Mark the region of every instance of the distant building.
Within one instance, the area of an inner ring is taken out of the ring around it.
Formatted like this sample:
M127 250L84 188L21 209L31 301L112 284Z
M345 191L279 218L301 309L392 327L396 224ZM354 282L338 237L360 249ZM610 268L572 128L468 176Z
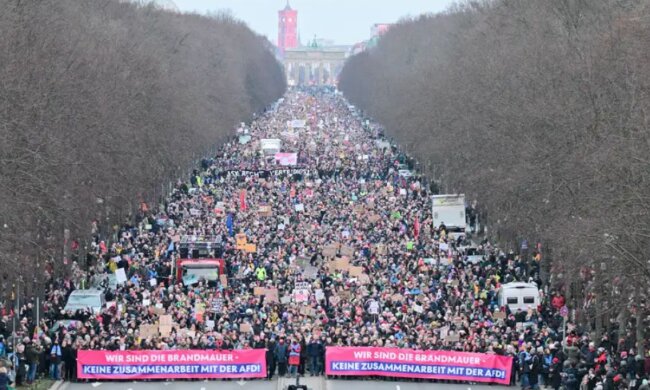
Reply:
M298 47L298 39L297 24L298 12L290 7L289 0L283 10L278 11L278 38L277 45L280 55L282 56L286 50Z
M296 48L286 50L283 59L283 63L288 85L292 86L301 85L336 85L338 81L338 76L342 68L349 51L349 46L333 46L321 47L313 45L311 46L303 46Z
M376 46L381 36L385 34L391 28L393 24L385 23L376 23L371 26L370 37L369 39L358 43L352 46L349 55L355 55L372 48Z
M385 23L375 23L371 28L371 37L378 37L382 35L388 31L392 25L393 24Z
M336 85L339 73L349 52L349 46L334 45L333 41L316 37L306 45L302 45L299 39L297 22L298 14L297 10L292 9L287 0L287 4L283 10L278 11L278 59L283 63L288 85L292 86L301 85Z

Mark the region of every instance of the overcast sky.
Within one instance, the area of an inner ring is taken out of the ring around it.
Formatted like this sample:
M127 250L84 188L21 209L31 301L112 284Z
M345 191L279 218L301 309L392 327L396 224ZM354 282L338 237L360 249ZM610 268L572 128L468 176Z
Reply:
M291 7L298 10L298 27L302 43L305 44L314 37L332 39L338 44L353 44L369 38L371 25L375 23L392 23L405 16L415 16L425 13L434 13L442 11L455 1L452 0L290 0ZM213 12L221 10L230 10L235 17L247 23L253 30L268 37L275 44L277 40L277 11L286 6L286 0L173 0L181 11L194 11L200 13Z

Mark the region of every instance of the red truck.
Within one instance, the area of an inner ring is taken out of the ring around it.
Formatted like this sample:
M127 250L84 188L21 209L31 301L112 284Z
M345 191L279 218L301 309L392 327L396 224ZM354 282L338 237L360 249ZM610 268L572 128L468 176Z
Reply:
M193 284L202 278L209 282L219 281L220 275L225 274L225 262L223 258L223 251L221 241L218 237L207 237L183 236L180 241L179 246L179 259L176 260L174 276L177 281L181 281L185 284Z

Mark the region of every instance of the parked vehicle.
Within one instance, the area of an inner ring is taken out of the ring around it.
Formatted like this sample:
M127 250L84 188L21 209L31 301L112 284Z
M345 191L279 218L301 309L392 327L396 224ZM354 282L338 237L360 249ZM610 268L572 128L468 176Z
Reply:
M63 310L72 312L89 308L96 313L100 312L106 303L104 293L100 290L91 289L87 290L76 290L71 293Z
M511 311L515 312L519 310L526 311L530 308L536 308L540 303L540 297L539 290L536 284L532 283L516 282L510 282L512 283L503 284L498 293L498 304L501 306L508 306Z
M432 208L433 224L435 227L439 227L444 224L448 235L453 238L457 238L465 235L466 229L465 198L464 194L447 194L443 195L432 195Z

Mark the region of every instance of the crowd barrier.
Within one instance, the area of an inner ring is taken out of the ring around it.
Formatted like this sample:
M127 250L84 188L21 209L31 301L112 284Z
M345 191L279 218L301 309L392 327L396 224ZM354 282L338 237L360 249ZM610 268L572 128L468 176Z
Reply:
M420 351L408 349L365 347L327 347L326 352L326 374L333 376L353 376L357 377L370 376L429 379L509 384L511 375L512 363L512 357L487 354L435 350L431 351Z
M239 378L263 378L267 376L265 353L265 349L254 349L250 350L223 351L203 350L180 350L110 351L95 351L83 350L78 352L77 367L77 376L81 379L127 379L134 380L157 379L216 379Z

